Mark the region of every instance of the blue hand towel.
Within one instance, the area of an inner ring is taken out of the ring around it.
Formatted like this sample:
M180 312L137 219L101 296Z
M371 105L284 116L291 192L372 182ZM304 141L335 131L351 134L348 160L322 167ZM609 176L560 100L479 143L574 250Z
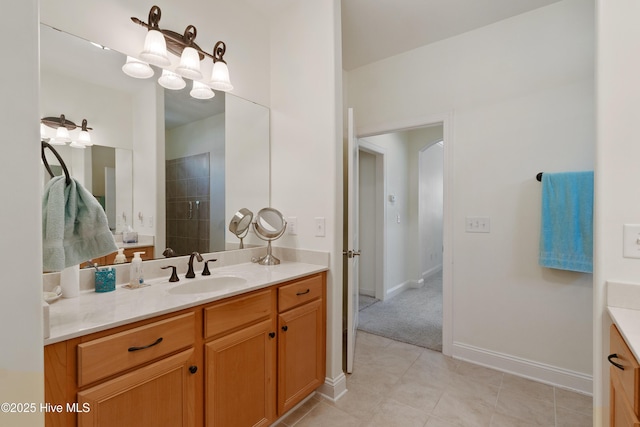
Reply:
M94 196L90 193L78 182L72 178L68 186L65 182L65 175L55 177L48 182L44 189L42 214L43 220L43 267L45 271L60 271L67 267L80 264L85 261L117 251L117 246L108 225L108 221L105 212Z
M544 173L542 177L542 205L539 264L544 267L590 273L592 272L593 254L593 171L585 172Z

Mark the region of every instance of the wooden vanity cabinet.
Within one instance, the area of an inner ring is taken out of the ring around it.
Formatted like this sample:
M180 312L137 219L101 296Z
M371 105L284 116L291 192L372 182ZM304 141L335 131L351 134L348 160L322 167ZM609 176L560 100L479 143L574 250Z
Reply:
M188 426L226 427L268 426L324 383L326 358L325 301L326 273L321 273L140 322L45 346L45 402L60 404L66 409L61 413L46 413L45 426L165 426L169 427ZM67 403L76 403L77 413L66 411Z
M269 289L245 296L238 297L204 308L205 336L204 355L205 367L205 425L209 427L218 426L269 426L276 418L275 398L276 390L276 348L275 307L276 301L275 290Z
M325 378L326 343L325 336L325 316L326 308L324 275L316 275L279 287L278 293L278 415L281 416L307 396L324 382Z
M640 366L615 325L611 325L610 332L610 352L609 361L611 362L610 371L610 427L640 427Z
M142 260L152 260L155 258L154 251L154 246L144 246L133 248L126 248L123 252L125 256L127 263L131 262L135 252L143 252L145 253L140 255ZM97 258L91 260L101 266L104 265L110 265L115 264L115 258L118 252L116 252Z
M45 402L61 406L61 412L46 412L45 417L45 426L78 426L83 427L127 425L150 426L195 426L197 421L196 397L201 376L197 369L199 361L195 348L197 312L186 311L149 320L45 346Z

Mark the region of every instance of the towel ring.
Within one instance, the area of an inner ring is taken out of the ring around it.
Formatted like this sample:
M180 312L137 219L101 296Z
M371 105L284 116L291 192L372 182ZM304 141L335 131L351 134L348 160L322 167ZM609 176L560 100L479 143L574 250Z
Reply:
M42 146L41 149L41 156L46 169L52 178L55 176L50 167L46 158L45 152L45 148L49 148L58 160L64 172L66 178L65 181L66 185L69 185L71 181L69 172L67 167L63 160L57 151L48 143L44 141L41 141Z

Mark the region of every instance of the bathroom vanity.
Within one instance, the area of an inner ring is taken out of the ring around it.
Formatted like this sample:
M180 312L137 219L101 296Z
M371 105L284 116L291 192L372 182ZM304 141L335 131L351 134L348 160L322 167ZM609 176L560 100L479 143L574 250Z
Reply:
M63 408L61 412L46 412L46 426L92 426L129 425L152 426L267 426L308 396L325 381L326 303L326 266L286 262L276 268L250 264L217 268L213 274L169 284L164 278L148 287L134 290L118 289L110 294L85 293L75 300L60 300L52 305L52 316L61 315L69 321L58 327L53 320L51 339L45 340L45 401ZM188 289L206 285L209 277L221 277L219 289L209 292L192 293ZM231 281L225 286L224 277L241 277L245 282Z
M613 322L610 328L610 347L608 359L610 364L610 427L640 427L640 365L638 361L640 357L640 286L632 284L616 283L608 282L608 312Z

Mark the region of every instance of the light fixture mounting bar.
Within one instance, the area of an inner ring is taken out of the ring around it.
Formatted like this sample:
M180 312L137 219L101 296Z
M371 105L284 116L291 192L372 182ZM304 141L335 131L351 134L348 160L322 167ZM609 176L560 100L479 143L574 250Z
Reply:
M135 17L130 17L133 22L150 30L156 30L160 32L164 35L167 42L167 49L177 56L181 56L183 50L187 47L193 47L198 53L201 61L205 56L213 59L214 63L220 61L225 63L223 56L226 50L226 46L224 42L218 41L214 47L213 55L201 49L195 42L197 31L196 27L192 25L187 26L184 33L180 34L174 31L162 29L158 25L160 20L161 12L159 6L153 6L149 13L149 24Z

